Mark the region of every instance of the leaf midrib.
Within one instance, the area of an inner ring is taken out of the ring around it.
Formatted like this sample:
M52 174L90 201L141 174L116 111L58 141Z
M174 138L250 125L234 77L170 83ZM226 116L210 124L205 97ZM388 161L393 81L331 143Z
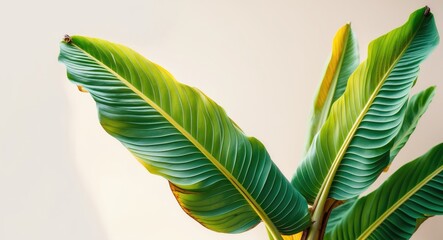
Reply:
M185 129L179 124L166 112L154 102L136 88L123 77L112 69L84 50L73 42L64 44L70 44L78 49L93 60L98 64L108 71L118 79L135 93L143 100L158 112L181 133L219 170L231 183L240 193L249 204L256 213L265 223L269 229L272 233L275 239L281 240L282 239L277 228L276 227L264 211L256 201L228 170L218 162L214 156L208 151Z
M439 168L426 177L418 184L409 191L402 197L397 201L386 211L369 226L357 239L359 240L368 238L373 231L382 224L384 220L390 216L396 210L425 185L443 170L443 166L440 166Z

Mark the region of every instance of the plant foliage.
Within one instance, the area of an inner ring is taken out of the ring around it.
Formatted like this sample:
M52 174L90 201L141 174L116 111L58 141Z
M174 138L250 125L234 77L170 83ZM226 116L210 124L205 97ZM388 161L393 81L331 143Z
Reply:
M314 102L305 156L290 183L281 173L260 141L245 134L214 101L197 89L178 82L169 72L127 47L99 39L80 36L66 36L60 45L59 61L66 65L68 78L83 91L89 92L96 103L100 122L105 131L122 143L146 169L167 179L179 204L186 213L207 228L218 232L237 233L246 231L263 221L268 229L270 239L408 239L421 223L429 217L443 213L443 144L438 145L422 156L400 168L376 190L365 196L360 196L389 165L408 140L435 95L435 87L431 87L411 97L409 92L417 80L420 64L438 44L439 38L433 17L428 6L413 12L405 24L369 43L367 59L359 64L357 41L349 23L339 29L333 41L331 58Z

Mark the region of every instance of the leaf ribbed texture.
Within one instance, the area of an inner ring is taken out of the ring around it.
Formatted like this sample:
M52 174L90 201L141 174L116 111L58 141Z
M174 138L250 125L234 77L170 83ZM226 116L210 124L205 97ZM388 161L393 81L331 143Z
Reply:
M295 187L312 203L320 191L326 191L330 185L329 197L340 200L345 200L357 196L373 183L389 162L389 152L396 136L402 124L405 106L412 85L417 76L420 62L425 59L438 42L438 35L435 25L433 16L424 8L413 13L404 25L373 41L369 46L367 60L361 64L350 77L345 93L333 104L329 117L315 138L304 160L297 170L292 182Z
M430 216L443 214L443 144L439 144L424 155L417 159L405 165L398 170L385 182L376 190L368 195L350 203L352 206L344 205L334 209L331 215L331 226L328 221L325 239L341 239L345 240L364 239L409 239L411 235L415 232L417 225L421 223L420 221Z
M166 70L124 46L93 38L74 36L69 43L62 42L59 60L66 65L69 79L89 92L97 104L100 122L104 129L123 144L151 173L162 176L168 180L174 195L184 211L207 228L221 232L243 232L258 224L261 218L270 226L276 227L282 234L291 234L301 231L310 224L306 201L291 185L271 160L267 151L258 140L246 136L228 117L223 109L197 89L179 83Z
M401 128L390 151L390 161L392 162L395 157L404 146L415 129L421 117L426 111L433 98L435 94L435 87L433 86L427 89L420 92L411 97L408 103Z
M326 120L331 108L332 104L344 93L349 77L356 68L359 62L358 45L352 30L350 24L346 24L337 31L333 40L331 57L320 86L318 90L317 95L314 101L314 106L312 114L308 139L306 146L309 148L315 135L320 129Z

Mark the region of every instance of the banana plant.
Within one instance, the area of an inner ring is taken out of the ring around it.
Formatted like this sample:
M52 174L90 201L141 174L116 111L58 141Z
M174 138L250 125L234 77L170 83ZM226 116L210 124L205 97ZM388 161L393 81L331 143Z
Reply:
M127 47L96 38L66 35L60 45L59 61L66 65L67 76L81 91L88 92L96 102L100 123L104 130L122 143L149 172L163 177L168 181L172 192L180 206L187 214L206 228L222 233L239 233L249 230L261 222L265 224L270 239L408 239L427 218L443 213L443 144L437 145L420 157L408 163L396 171L379 187L367 195L362 194L389 166L406 143L431 102L436 91L433 86L410 97L410 91L417 80L420 64L438 44L439 38L432 13L427 6L412 13L405 24L369 43L367 59L360 63L356 38L349 23L338 29L333 41L331 57L314 102L304 158L289 182L274 163L263 144L255 138L247 136L219 105L199 90L176 81L168 71Z

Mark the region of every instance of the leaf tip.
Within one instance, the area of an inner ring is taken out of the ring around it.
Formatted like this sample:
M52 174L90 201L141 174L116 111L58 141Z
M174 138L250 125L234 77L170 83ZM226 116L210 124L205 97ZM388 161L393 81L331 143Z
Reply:
M73 40L72 39L68 34L65 34L63 38L63 42L68 43L69 43Z
M428 16L430 13L430 8L427 6L425 6L424 16Z

